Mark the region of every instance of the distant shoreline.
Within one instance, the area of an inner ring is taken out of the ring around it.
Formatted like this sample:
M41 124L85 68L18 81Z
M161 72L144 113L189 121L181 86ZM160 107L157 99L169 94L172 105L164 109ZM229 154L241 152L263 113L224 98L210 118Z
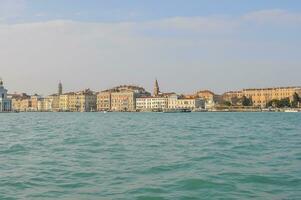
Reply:
M22 111L18 112L14 111L10 112L0 112L0 114L13 113L101 113L105 114L110 113L163 113L168 114L168 113L172 114L179 113L301 113L301 110L299 109L292 109L290 110L275 110L271 111L261 110L247 110L243 111L239 110L220 110L204 111L198 112L200 111L194 112L196 111L188 112L159 112L141 111L111 111L105 112L101 111L89 112L77 112L71 111L73 112L63 111L57 111L59 112L53 111Z

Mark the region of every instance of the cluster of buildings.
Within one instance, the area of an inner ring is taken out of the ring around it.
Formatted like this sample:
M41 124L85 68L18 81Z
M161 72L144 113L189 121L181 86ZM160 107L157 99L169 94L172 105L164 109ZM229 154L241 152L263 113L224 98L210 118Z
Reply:
M44 97L37 95L28 95L24 93L20 94L8 94L3 85L3 81L0 79L0 112L7 112L11 111L24 112L82 112L105 111L128 112L154 112L178 110L196 111L203 110L212 110L225 106L226 101L228 106L242 106L242 99L246 98L250 99L253 108L266 108L269 101L288 98L291 102L296 94L301 97L301 87L281 87L273 88L251 89L244 89L240 91L233 91L227 92L221 95L216 94L208 90L199 91L191 95L179 95L175 93L165 93L160 91L159 85L156 79L154 89L152 94L148 92L142 87L130 85L123 85L119 86L99 92L94 92L89 89L77 92L71 92L63 93L63 88L62 83L59 83L57 93Z
M222 95L222 99L231 102L231 104L235 105L240 103L240 100L244 97L248 98L251 100L252 106L260 107L261 108L265 108L269 102L273 100L277 100L288 99L289 101L293 101L293 98L296 93L300 98L301 96L301 87L276 87L274 88L263 88L255 89L257 88L249 89L244 89L240 91L233 91L227 92Z
M12 109L13 111L26 112L60 112L58 111L65 112L85 112L96 111L96 93L88 89L81 91L77 92L73 92L63 93L62 90L62 85L63 84L59 83L58 92L57 94L53 94L46 97L43 97L37 94L30 96L26 94L15 94L11 95Z
M159 87L158 82L156 79L154 88L153 95L152 95L143 88L135 86L129 86L125 85L116 87L108 90L103 91L97 94L97 111L131 111L129 112L138 111L158 111L178 109L183 109L192 110L204 107L204 100L200 98L196 98L186 97L182 95L178 95L175 93L161 93Z

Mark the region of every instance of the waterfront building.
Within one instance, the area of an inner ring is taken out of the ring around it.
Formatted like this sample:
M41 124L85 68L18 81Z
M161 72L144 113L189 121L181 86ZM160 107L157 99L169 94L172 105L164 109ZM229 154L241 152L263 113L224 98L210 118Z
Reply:
M204 100L200 98L194 96L188 97L182 95L180 96L175 93L164 93L160 92L158 82L156 79L154 89L154 94L153 96L141 97L136 99L136 107L138 111L161 111L169 109L182 109L193 110L199 108L203 108L204 106Z
M44 100L44 110L47 111L51 111L55 112L59 111L60 105L59 107L60 103L60 95L56 94L54 94L47 96Z
M124 91L120 92L115 92L111 93L111 110L114 111L135 111L135 93L132 91Z
M73 92L68 92L70 93L65 93L59 96L59 111L65 111L63 112L70 111L69 108L69 98L72 94L73 96Z
M203 99L197 98L179 98L177 101L177 108L180 109L185 109L192 110L200 108L204 108L205 102Z
M111 110L111 92L109 91L102 91L97 94L97 110L100 111L107 111Z
M279 100L283 99L288 98L293 101L293 96L296 92L300 97L301 95L301 87L276 87L274 88L260 88L244 89L240 91L232 91L224 93L223 96L224 99L233 103L234 102L238 99L240 99L244 96L251 99L253 104L253 106L258 106L263 108L267 106L268 103L272 100Z
M76 109L75 111L80 112L85 112L96 111L96 106L97 98L95 93L89 89L87 89L76 93L73 100L75 100L75 107ZM74 111L72 108L71 112L72 111ZM74 104L70 104L73 105L74 105Z
M7 96L7 89L4 88L2 79L0 79L0 112L10 112L12 109L12 103L11 98L10 100Z
M12 109L13 111L17 111L22 112L29 111L31 107L31 103L30 96L25 93L21 93L23 94L15 94L11 95L12 97L11 96L12 102Z
M36 94L34 96L33 94L30 98L31 102L31 107L28 109L31 111L35 111L33 112L39 111L39 104L38 106L39 102L40 102L43 100L41 96ZM41 106L41 102L40 104L40 106ZM40 107L41 110L42 107L41 107Z
M21 107L20 111L25 112L31 111L32 106L31 99L29 98L25 98L27 99L22 99L21 102Z
M96 109L96 94L92 91L89 89L85 89L85 90L77 92L71 92L60 95L59 100L59 110L61 111L80 112L86 112L95 111Z
M15 111L21 111L21 100L17 98L13 97L12 98L12 110Z
M168 109L168 105L169 97L177 94L173 93L164 93L160 92L159 84L158 83L157 78L155 81L153 92L153 96L144 96L136 99L136 107L138 111L162 111L166 109Z
M138 86L128 85L120 85L122 86L118 86L111 89L100 92L97 96L97 110L100 111L104 110L119 111L130 111L128 112L136 111L136 98L142 97L145 96L150 96L150 94L143 88Z
M204 100L200 98L188 98L181 96L179 96L173 93L174 94L172 94L168 96L154 97L155 96L149 97L136 98L136 107L138 111L161 111L169 109L171 110L178 109L182 109L193 110L201 108L204 108L205 104Z
M199 98L205 101L206 103L206 104L210 105L211 108L214 105L219 104L223 102L222 96L214 93L215 92L213 92L209 90L201 90L197 92L196 92L194 96L194 98ZM191 98L190 96L189 98Z
M215 110L216 108L216 102L212 99L205 102L205 109L208 110Z
M202 90L197 92L196 92L195 96L199 98L201 98L207 101L216 99L216 97L217 95L211 91L209 90Z
M152 97L145 97L137 98L136 101L136 109L139 111L161 111L168 108L168 97L150 96Z
M169 96L168 99L168 109L177 109L178 107L178 101L179 95L175 94L173 94Z
M204 108L205 104L205 100L201 98L198 98L194 96L189 96L191 97L180 95L182 96L175 95L171 95L168 99L168 109L182 109L193 110L201 108Z
M37 111L41 112L45 111L45 98L39 98L37 104Z

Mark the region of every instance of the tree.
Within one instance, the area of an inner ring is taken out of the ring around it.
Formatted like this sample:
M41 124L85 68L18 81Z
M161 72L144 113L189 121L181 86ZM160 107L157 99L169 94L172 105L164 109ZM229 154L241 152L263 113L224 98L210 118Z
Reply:
M295 108L299 105L298 104L300 101L301 100L298 94L295 92L293 96L293 99L291 103L291 106Z
M223 103L224 105L230 107L228 106L232 106L231 102L229 101L224 101Z
M252 106L252 102L251 98L246 98L248 97L244 96L242 98L242 105L245 106Z
M275 99L272 100L267 103L267 107L271 107L278 108L279 106L279 100Z
M290 99L288 98L283 98L285 99L281 99L279 102L280 106L279 104L280 108L287 107L291 107Z
M278 108L291 107L291 104L289 98L285 98L280 100L274 99L269 102L268 102L267 106L270 107Z

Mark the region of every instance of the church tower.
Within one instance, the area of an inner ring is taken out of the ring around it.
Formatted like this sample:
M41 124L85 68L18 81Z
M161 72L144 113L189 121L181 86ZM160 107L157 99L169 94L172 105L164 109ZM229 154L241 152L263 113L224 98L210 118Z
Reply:
M61 82L59 82L58 89L58 95L62 95L63 91L63 87Z
M160 92L159 85L157 80L156 78L155 83L153 94L154 96L158 96Z

